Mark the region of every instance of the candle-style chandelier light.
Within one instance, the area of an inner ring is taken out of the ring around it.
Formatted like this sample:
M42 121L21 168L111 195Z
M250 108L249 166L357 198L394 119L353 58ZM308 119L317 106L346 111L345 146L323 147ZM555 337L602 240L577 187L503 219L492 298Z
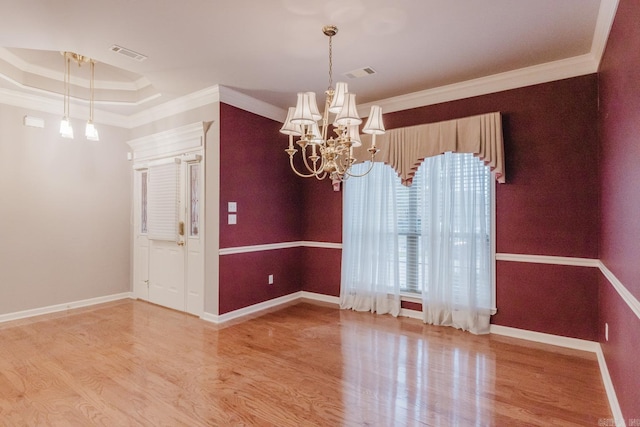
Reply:
M305 178L314 177L320 180L328 177L333 181L342 181L351 176L364 176L370 171L371 167L363 174L357 175L351 173L351 167L357 159L353 156L353 148L361 146L359 127L362 121L358 115L354 93L349 93L347 83L337 82L335 91L332 85L332 37L337 34L338 28L332 25L323 26L322 32L329 37L329 86L325 92L326 98L324 112L320 114L316 101L316 94L312 92L302 92L297 94L296 108L290 107L284 125L279 132L289 135L289 147L285 150L289 155L291 168L298 175ZM378 150L375 144L375 136L385 133L381 107L373 105L362 132L372 135L371 146L367 149L372 162ZM294 163L294 157L298 150L294 146L294 137L301 137L295 142L300 148L302 158L306 171L299 173ZM336 135L332 137L327 136L331 125ZM329 115L335 115L331 121Z

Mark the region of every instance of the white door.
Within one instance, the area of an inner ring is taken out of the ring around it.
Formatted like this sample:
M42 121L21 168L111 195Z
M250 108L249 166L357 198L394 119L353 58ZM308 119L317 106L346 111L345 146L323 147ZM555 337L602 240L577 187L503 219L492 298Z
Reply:
M185 267L184 234L184 164L176 157L160 164L150 166L148 172L148 227L149 249L149 301L160 305L179 310L185 311Z
M148 300L153 303L185 312L185 261L184 246L180 246L174 241L151 240L149 248L150 252L149 263L149 296Z
M203 166L200 155L184 155L179 158L168 159L136 173L136 191L134 228L136 229L134 244L134 295L138 298L170 308L191 313L200 316L204 310L204 259L203 255L204 241Z

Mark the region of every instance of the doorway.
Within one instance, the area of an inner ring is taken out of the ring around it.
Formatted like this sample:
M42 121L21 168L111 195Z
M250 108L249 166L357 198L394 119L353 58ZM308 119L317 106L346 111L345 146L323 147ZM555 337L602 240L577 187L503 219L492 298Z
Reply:
M185 153L178 156L173 156L135 165L134 186L134 277L133 292L135 297L163 306L201 316L204 310L204 259L203 188L204 168L202 155L198 153Z

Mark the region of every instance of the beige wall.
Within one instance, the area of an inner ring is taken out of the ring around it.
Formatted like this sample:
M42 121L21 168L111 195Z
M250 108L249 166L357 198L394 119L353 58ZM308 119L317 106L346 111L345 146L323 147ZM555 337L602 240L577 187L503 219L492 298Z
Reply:
M97 124L102 141L97 142L87 141L84 137L84 123L78 120L72 122L77 135L73 141L58 136L59 116L30 111L16 107L0 105L0 315L15 312L126 292L130 291L130 219L131 165L126 159L128 134L126 130ZM22 123L25 114L45 118L45 129L24 127Z

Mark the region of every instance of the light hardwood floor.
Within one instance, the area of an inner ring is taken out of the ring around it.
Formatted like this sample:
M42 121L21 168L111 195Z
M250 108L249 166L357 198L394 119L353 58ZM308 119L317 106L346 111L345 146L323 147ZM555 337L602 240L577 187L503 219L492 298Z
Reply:
M597 426L599 418L611 418L595 355L498 336L476 336L450 328L428 326L417 320L352 312L310 303L299 303L242 321L217 326L191 316L138 301L125 300L94 307L0 324L0 426L223 426L234 425L281 426L360 426L514 426L518 425Z

